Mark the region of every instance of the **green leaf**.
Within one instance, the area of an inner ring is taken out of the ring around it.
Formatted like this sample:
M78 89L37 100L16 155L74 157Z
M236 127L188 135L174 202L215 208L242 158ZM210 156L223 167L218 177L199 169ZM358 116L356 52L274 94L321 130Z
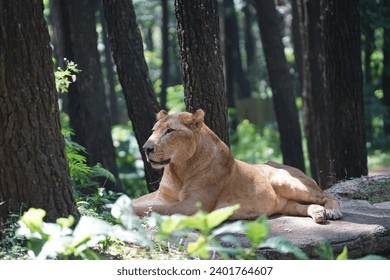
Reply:
M344 246L343 249L342 253L335 259L337 260L348 260L348 250L346 246Z
M381 256L375 255L368 255L366 256L365 256L361 258L357 259L360 260L385 260L387 259Z
M302 260L306 260L309 259L307 255L298 247L294 245L293 245L291 241L285 238L281 237L274 237L268 239L262 243L261 244L260 248L269 248L274 249L279 252L284 254L291 253L298 259Z
M206 220L208 229L210 230L214 228L219 225L230 217L236 210L240 208L240 204L235 204L237 205L230 206L228 207L215 210L208 214L207 213Z
M210 230L207 224L207 215L204 211L200 211L193 216L189 216L182 219L180 223L180 229L184 228L195 229L199 230L203 233L207 234Z
M160 229L163 234L168 235L172 233L172 232L176 230L180 230L182 227L181 223L183 218L186 216L178 215L173 215L164 220L165 217L161 217L161 220L158 220L159 226Z
M102 260L106 259L102 256L98 254L92 250L88 248L89 249L83 250L85 251L80 252L80 256L85 260Z
M208 259L209 257L209 253L207 249L207 241L205 237L201 236L200 236L196 242L192 242L188 244L187 248L187 252L192 255L197 256L199 256L204 259Z
M244 224L247 228L245 232L249 240L255 245L257 245L261 243L269 234L269 227L267 218L264 216L259 217L256 221L250 222Z
M74 217L70 215L68 218L59 218L56 220L56 224L60 225L61 227L65 227L69 228L73 225L75 221Z
M42 232L41 227L42 229L43 218L46 214L46 211L42 209L30 208L27 212L26 211L22 217L21 216L21 220L27 227L32 233L37 232L41 233Z
M333 249L328 241L323 241L314 247L314 252L320 259L325 260L334 260L334 258Z
M215 236L227 234L241 233L245 232L246 227L243 222L244 221L239 220L231 223L227 223L213 230L212 233Z

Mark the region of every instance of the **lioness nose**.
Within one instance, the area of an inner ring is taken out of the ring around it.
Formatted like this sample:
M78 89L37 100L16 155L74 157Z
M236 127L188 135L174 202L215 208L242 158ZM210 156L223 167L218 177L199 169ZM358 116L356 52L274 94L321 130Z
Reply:
M143 147L143 149L147 155L153 152L154 151L154 147L151 145L149 144L151 143L146 142Z

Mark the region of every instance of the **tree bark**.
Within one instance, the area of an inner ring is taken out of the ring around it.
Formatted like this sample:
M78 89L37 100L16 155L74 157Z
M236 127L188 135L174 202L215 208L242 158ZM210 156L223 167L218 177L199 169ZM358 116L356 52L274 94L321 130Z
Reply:
M367 157L364 119L362 79L360 45L360 26L358 2L353 0L338 1L336 0L327 0L321 2L322 8L324 40L325 64L326 108L329 126L328 125L331 162L332 173L334 173L334 180L340 180L367 175Z
M167 109L166 105L167 101L167 89L169 81L169 69L170 65L169 60L169 19L168 4L168 0L161 0L162 12L162 25L161 29L162 37L162 60L161 79L161 83L160 102L161 108L165 110Z
M235 98L243 99L251 97L251 91L249 83L245 73L243 69L241 58L241 53L239 45L239 36L237 19L236 15L236 11L233 0L223 0L224 32L225 37L224 44L225 51L224 52L225 69L226 73L226 88L227 96L231 95ZM236 90L238 94L233 94Z
M116 77L114 69L114 64L112 58L109 41L108 36L106 20L105 20L103 7L101 1L99 0L99 6L100 20L102 28L102 33L104 48L104 57L105 59L104 66L107 72L106 75L106 96L108 96L110 101L110 109L111 125L115 125L120 123L119 117L118 104L118 96L115 90L115 83Z
M384 131L386 135L390 136L390 27L387 25L384 29L384 36L383 55L384 59L383 60L382 82L383 96L383 103L386 109L384 118ZM387 16L390 15L390 7L387 5L385 12ZM389 1L384 1L388 4L389 4Z
M46 219L53 222L57 218L72 215L77 217L78 213L72 191L68 166L65 156L64 140L60 128L58 101L53 72L52 55L48 30L44 19L42 1L35 0L29 1L16 0L12 1L0 1L0 172L0 202L6 202L0 206L10 211L18 212L25 207L41 208L47 211Z
M73 60L81 71L77 76L76 82L72 84L69 89L69 108L70 125L74 131L73 140L86 148L87 163L91 166L101 163L103 167L108 169L117 179L117 184L113 184L106 182L106 178L102 178L102 184L108 189L116 191L121 191L121 187L117 167L115 160L115 153L111 133L111 123L110 114L107 106L101 67L97 45L96 21L95 14L97 10L97 2L93 0L68 0L70 31L71 53L69 59Z
M124 0L103 0L103 4L110 42L120 81L126 101L129 118L132 122L134 131L145 166L145 176L148 186L150 192L157 190L162 175L162 171L153 169L147 161L145 155L142 150L142 147L151 134L151 130L155 122L155 116L159 109L158 103L153 91L153 87L149 77L148 68L144 56L142 38L136 22L136 17L132 1Z
M175 0L175 10L177 21L177 29L181 60L181 69L184 86L185 103L187 111L193 112L198 109L202 109L206 112L205 119L206 124L227 144L229 144L228 126L227 119L227 102L225 92L223 69L219 38L219 21L216 0Z
M286 58L284 54L284 46L282 40L277 17L275 4L273 0L264 0L260 1L256 1L255 4L260 31L270 84L272 89L274 108L279 130L284 164L291 165L304 171L305 169L302 146L302 140L297 109L293 92L293 85Z
M321 11L319 1L313 0L298 1L298 13L300 16L300 26L303 50L302 90L305 127L306 138L307 138L310 163L312 177L317 181L322 188L326 188L330 186L330 164L331 162L328 142L327 140L329 136L327 128L328 118L326 114L325 107L326 94L325 89L325 83L323 75L324 69L324 56L322 32Z

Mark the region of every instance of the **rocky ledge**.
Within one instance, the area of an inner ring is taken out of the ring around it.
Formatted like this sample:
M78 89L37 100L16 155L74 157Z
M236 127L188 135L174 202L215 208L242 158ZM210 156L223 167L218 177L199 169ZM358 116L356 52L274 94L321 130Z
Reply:
M311 218L282 216L270 218L271 233L270 236L279 236L286 237L308 254L311 257L316 258L313 249L322 240L327 240L333 246L335 255L342 251L345 245L348 249L348 257L353 259L362 257L371 254L381 255L389 259L390 255L390 174L368 177L364 177L352 180L341 182L326 190L326 193L332 194L339 198L343 215L342 219L321 224L314 223ZM286 259L293 258L292 256L278 253L272 250L260 250L258 253L264 255L268 259ZM242 246L249 246L248 240L241 238Z

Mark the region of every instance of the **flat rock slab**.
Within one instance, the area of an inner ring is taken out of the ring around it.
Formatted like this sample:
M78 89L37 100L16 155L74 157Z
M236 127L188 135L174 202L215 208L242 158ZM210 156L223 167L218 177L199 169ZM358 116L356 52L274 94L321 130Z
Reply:
M366 186L370 186L370 192L375 191L375 186L378 186L378 191L383 193L383 188L390 190L390 174L370 177L363 177L358 179L342 182L325 191L338 197L343 215L342 220L328 221L323 224L317 224L313 222L311 218L283 216L270 218L271 231L270 236L281 236L287 238L304 251L311 257L316 258L313 249L321 240L327 240L333 246L336 257L342 251L344 246L348 246L348 258L357 258L372 254L380 255L389 258L390 254L390 201L378 203L371 203L366 200L356 199L351 199L351 197L364 197ZM289 259L294 257L290 255L281 254L274 251L265 249L267 250L259 250L259 254L263 255L268 259ZM250 246L249 241L243 236L239 236L243 246Z

